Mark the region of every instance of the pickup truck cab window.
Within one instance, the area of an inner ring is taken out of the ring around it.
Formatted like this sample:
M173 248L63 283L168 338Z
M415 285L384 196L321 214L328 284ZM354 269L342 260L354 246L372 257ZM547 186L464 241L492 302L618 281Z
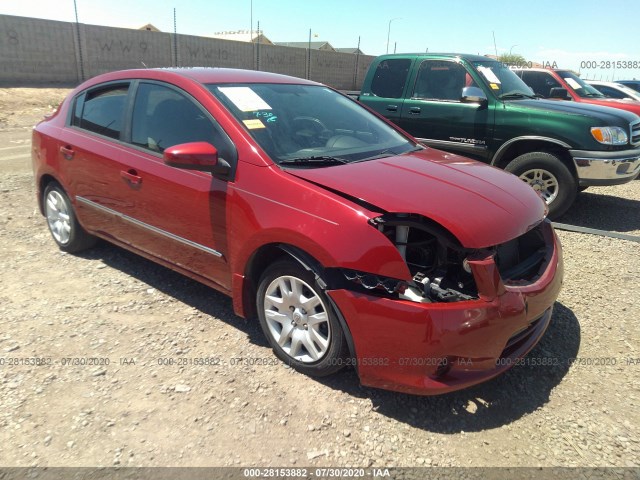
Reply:
M378 97L389 98L401 98L408 75L411 64L411 60L407 59L392 59L380 63L377 68L371 87L371 92Z
M123 85L119 84L98 88L87 92L84 96L77 99L73 117L72 118L72 124L86 130L115 139L119 139L123 127L125 110L128 93L128 84Z
M465 86L473 86L474 83L463 66L453 61L431 60L426 60L421 63L419 69L412 98L433 100L460 101L462 90Z

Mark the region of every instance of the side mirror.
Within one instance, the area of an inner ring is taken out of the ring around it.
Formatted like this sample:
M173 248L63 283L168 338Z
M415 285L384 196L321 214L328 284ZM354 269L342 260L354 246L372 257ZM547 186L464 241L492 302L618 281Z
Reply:
M488 102L487 97L483 90L478 87L469 86L463 88L461 97L460 101L463 103L477 103L481 105L486 105Z
M552 99L556 99L569 100L572 98L568 95L568 91L564 88L558 87L553 87L555 88L551 88L550 93L548 98Z
M169 166L177 168L210 172L216 174L227 174L230 170L230 165L223 159L219 158L217 149L212 145L206 142L192 142L172 146L166 149L163 154L164 163Z

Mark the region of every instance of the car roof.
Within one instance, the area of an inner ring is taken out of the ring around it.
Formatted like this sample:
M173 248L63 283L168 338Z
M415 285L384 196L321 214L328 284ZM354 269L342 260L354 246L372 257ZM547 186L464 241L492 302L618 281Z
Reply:
M178 77L183 78L203 84L253 83L295 84L308 85L320 85L319 83L290 76L268 72L251 70L213 67L198 67L194 68L164 68L123 70L106 73L93 78L84 83L92 85L107 81L130 79L152 79L169 81Z
M165 71L188 77L202 83L288 83L311 84L318 84L315 82L286 75L262 71L212 67L198 67L196 68L179 68L155 69L159 71Z

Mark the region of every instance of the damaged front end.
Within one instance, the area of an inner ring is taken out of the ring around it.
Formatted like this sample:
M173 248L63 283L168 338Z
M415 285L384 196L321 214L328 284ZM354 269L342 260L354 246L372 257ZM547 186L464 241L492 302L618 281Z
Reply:
M546 240L541 223L523 235L502 244L482 249L470 249L463 247L451 233L436 223L420 215L397 213L386 213L370 220L370 224L381 232L395 246L405 262L411 274L411 280L401 280L382 277L365 272L343 269L344 278L355 288L365 290L370 293L423 303L442 302L446 303L473 300L481 298L488 300L501 292L496 291L503 282L514 285L532 282L544 267L545 260L549 257L551 241ZM487 273L474 277L474 266L488 262L494 263L500 278L485 278ZM478 290L478 283L486 287L481 294Z

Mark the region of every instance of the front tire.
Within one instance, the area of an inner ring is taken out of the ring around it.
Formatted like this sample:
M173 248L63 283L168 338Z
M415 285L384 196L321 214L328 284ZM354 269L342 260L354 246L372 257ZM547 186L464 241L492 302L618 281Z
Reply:
M257 295L257 309L260 323L263 331L276 356L296 370L307 375L318 377L329 375L341 369L345 364L348 349L343 330L324 291L317 284L314 275L295 261L287 259L278 261L266 269L260 280Z
M576 179L563 162L556 155L545 152L531 152L517 157L506 166L505 170L514 174L541 194L549 209L549 218L554 219L558 218L566 212L575 200L578 189Z
M78 252L92 247L97 241L96 237L89 234L82 228L78 222L72 205L66 193L58 183L52 182L46 186L43 196L43 204L49 230L55 242L61 250L70 253Z

